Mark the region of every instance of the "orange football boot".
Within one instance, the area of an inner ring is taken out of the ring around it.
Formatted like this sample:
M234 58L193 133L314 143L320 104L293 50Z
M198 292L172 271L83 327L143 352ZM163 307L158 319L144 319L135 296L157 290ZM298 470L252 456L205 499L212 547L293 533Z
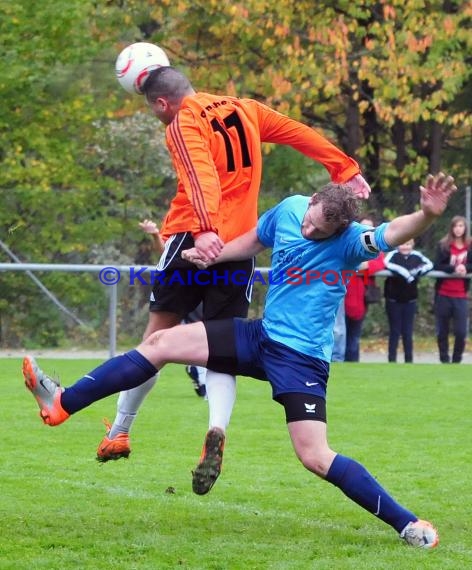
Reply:
M61 407L61 399L62 389L58 382L46 375L37 364L34 358L28 356L23 359L23 374L26 386L38 403L40 410L40 416L45 424L52 426L59 425L69 418L69 414Z
M117 460L121 458L128 458L131 452L129 437L129 433L120 433L113 438L109 438L108 436L112 427L110 422L106 419L103 420L106 427L106 435L98 446L96 460L103 463L112 460Z

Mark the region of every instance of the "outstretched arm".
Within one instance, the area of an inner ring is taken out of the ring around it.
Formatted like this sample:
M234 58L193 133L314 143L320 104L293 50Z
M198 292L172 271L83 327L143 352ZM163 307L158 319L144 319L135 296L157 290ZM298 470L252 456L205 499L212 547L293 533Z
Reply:
M252 230L225 244L221 252L216 259L211 261L207 259L202 258L195 248L182 251L182 257L200 267L206 267L211 264L229 261L235 261L248 259L256 255L266 247L258 240L256 228L253 228Z
M421 196L420 201L421 209L411 214L398 217L391 221L386 228L384 237L386 242L393 248L417 236L426 230L445 210L450 198L457 190L452 177L448 176L441 172L434 176L430 174L427 178L424 186L420 186L420 190Z
M358 198L367 199L371 191L370 186L360 173L360 168L356 161L347 155L314 129L300 122L290 118L268 107L261 103L257 103L262 142L269 142L291 146L303 154L322 164L328 171L333 182L338 183L344 183L350 186L353 192Z

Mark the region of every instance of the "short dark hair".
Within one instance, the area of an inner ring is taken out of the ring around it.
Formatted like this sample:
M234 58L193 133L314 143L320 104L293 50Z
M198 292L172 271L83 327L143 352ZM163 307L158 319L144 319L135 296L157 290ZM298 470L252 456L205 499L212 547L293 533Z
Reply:
M151 71L143 86L143 92L148 102L153 103L159 98L164 98L172 102L178 101L192 90L192 85L186 76L175 68L168 66L163 66Z
M359 201L354 194L348 185L342 184L328 183L312 196L310 204L314 205L318 203L322 204L323 215L327 221L334 223L339 224L339 231L342 231L349 226L350 223L357 219L359 211Z

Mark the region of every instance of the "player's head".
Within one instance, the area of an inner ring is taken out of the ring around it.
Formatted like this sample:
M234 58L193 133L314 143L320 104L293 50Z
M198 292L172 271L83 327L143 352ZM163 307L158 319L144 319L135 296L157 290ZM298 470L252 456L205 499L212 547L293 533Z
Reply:
M467 231L467 222L465 217L458 215L452 218L450 225L450 230L451 238L465 238Z
M403 255L404 255L408 256L412 251L414 247L414 240L413 238L399 245L397 249Z
M195 92L190 82L186 76L175 68L169 66L167 67L160 67L152 71L147 78L143 87L143 93L150 107L155 115L166 125L171 123L179 109L183 98L188 95L194 94Z
M311 197L308 207L302 222L301 233L306 239L317 240L326 239L345 230L351 222L355 220L358 214L358 201L348 185L329 183Z
M447 234L443 237L440 243L444 247L448 247L456 240L460 240L468 244L469 243L468 234L468 224L465 216L457 215L452 217Z

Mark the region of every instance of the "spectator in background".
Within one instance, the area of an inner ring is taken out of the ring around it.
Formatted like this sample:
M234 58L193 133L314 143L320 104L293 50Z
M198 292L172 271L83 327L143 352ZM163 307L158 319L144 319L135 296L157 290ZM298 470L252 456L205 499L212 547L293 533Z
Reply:
M378 257L373 260L362 263L359 268L359 275L354 275L349 281L346 288L345 303L346 338L345 359L346 362L358 362L360 359L360 341L362 330L363 322L367 313L367 305L365 300L366 278L365 271L369 275L384 269L384 255L382 252ZM373 218L363 218L359 223L370 227L374 226ZM374 279L370 278L373 284Z
M436 283L434 308L436 323L436 331L440 363L450 363L449 346L449 327L451 320L453 327L454 343L452 355L452 363L461 363L465 346L468 329L468 314L469 310L468 293L470 278L439 278ZM472 272L472 248L471 241L468 235L468 229L466 219L462 216L454 216L451 221L448 233L442 238L438 244L434 269L450 274L454 273L463 277Z
M411 239L387 254L384 261L386 269L391 272L392 276L386 278L384 285L385 306L389 327L388 352L388 362L397 362L397 350L400 337L402 338L405 363L413 363L413 331L415 315L417 310L418 284L418 278L433 269L433 263L419 251L413 249L415 239Z
M146 233L153 237L154 244L154 248L160 255L164 250L165 246L156 224L153 220L145 219L141 222L139 222L139 227Z
M102 463L112 460L116 460L122 458L128 458L131 452L129 437L127 432L118 432L112 435L110 433L113 426L105 417L104 422L106 433L98 447L96 457L97 461ZM128 416L133 421L137 414L137 410L144 397L141 389L135 389L120 394L117 403L117 417ZM206 399L206 368L199 366L187 365L185 368L186 372L190 379L195 392L198 396ZM163 253L165 245L158 228L155 222L149 219L145 219L138 225L145 233L152 236L153 240L153 247L159 254ZM202 307L201 303L196 309L183 318L182 324L196 322L202 319Z
M344 362L345 358L346 342L346 332L345 311L344 298L340 304L337 311L333 331L334 341L331 362Z
M196 394L200 397L206 397L206 389L205 385L206 373L206 368L199 366L187 365L185 368L187 374L191 380ZM139 223L140 228L146 233L152 236L154 241L154 249L160 254L164 252L165 245L155 221L146 219ZM195 310L190 313L183 319L182 323L191 323L201 321L203 317L202 306L201 303Z

